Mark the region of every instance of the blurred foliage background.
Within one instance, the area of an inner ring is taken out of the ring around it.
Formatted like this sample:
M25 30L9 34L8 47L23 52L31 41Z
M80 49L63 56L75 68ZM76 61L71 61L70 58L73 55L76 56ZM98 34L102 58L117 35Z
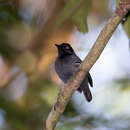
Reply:
M83 36L86 36L87 32L90 32L106 21L112 14L112 8L117 5L110 0L42 0L0 0L0 130L37 130L41 129L52 106L55 103L59 88L62 84L55 73L53 64L56 56L56 49L54 46L55 43L70 42L74 46L78 48L88 48L87 44L80 44L85 42L86 38L79 41ZM115 125L123 121L125 122L126 129L130 128L128 123L129 119L125 115L125 121L119 116L118 120L114 118L109 119L99 115L97 116L94 112L85 116L78 107L72 99L66 109L57 126L56 130L84 130L88 129L99 130L108 128L110 129L114 129L118 128L118 130L124 128L123 126ZM126 92L128 96L130 81L127 74L119 79L114 80L114 83L110 85L108 92L110 95L113 90L113 86L117 86L115 91L117 95ZM130 38L130 16L129 14L122 22L128 37ZM106 103L102 99L101 101L99 96L98 102ZM82 105L82 101L77 101L76 97L74 100L78 102ZM100 95L101 99L106 93L104 95Z

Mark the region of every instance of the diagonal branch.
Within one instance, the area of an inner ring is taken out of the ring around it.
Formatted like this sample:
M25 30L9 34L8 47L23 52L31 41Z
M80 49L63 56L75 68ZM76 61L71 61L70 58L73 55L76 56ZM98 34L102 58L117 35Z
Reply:
M82 81L91 68L97 60L101 54L103 50L107 44L113 33L116 29L119 24L124 16L127 14L130 9L130 0L120 0L120 3L119 3L115 12L101 32L99 36L94 45L87 56L86 57L76 73L73 75L68 84L64 85L59 96L58 97L56 103L53 107L46 121L46 123L44 129L45 130L54 130L55 127L62 113L64 112L65 108L69 101L71 97L74 92L80 85Z

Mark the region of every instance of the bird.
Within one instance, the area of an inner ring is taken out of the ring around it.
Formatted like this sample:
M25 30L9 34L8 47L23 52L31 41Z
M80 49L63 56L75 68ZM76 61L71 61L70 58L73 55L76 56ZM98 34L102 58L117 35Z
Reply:
M56 59L55 62L55 70L59 78L66 84L74 73L76 72L82 62L82 61L76 54L74 50L69 43L63 43L59 44L55 44L55 46L56 46L58 50L58 54ZM77 90L77 91L81 93L83 92L84 95L87 101L90 102L92 100L92 96L89 86L93 87L93 81L91 76L89 72L88 72L82 82L80 86Z

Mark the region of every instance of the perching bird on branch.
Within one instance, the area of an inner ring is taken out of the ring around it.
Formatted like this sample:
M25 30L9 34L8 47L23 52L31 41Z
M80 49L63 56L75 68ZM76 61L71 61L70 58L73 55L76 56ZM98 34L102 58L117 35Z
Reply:
M55 44L58 49L58 55L55 62L55 69L60 79L65 83L67 83L70 78L73 74L77 70L80 65L82 61L81 60L75 53L73 49L70 45L71 44L65 43L63 43L59 45L57 44ZM91 92L89 88L89 84L92 88L93 87L93 83L90 73L88 73L78 89L77 90L81 93L82 91L87 101L90 102L92 100L92 96Z

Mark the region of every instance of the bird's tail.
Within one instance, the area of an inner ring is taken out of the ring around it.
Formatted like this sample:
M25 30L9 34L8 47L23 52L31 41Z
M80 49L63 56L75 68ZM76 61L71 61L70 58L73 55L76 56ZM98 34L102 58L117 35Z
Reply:
M84 95L87 101L90 102L92 99L92 95L88 85L82 88L83 92Z

